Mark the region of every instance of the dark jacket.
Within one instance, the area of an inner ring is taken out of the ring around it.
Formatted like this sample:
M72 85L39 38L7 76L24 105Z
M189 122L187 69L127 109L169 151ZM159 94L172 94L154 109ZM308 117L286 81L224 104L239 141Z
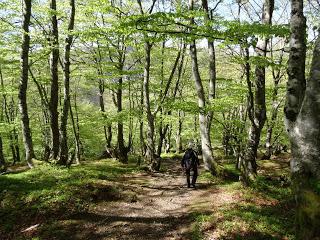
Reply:
M186 160L188 159L192 159L193 164L193 168L195 168L200 165L200 164L197 154L193 149L189 148L190 149L187 149L181 161L181 165L184 169L186 166Z

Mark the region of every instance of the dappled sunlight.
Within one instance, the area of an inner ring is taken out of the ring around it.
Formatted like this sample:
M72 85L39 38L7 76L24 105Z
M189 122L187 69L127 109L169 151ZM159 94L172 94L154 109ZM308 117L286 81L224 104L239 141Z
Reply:
M45 239L53 233L56 239L66 239L65 235L69 235L71 239L164 239L196 239L199 234L205 239L233 239L239 237L246 237L250 239L274 237L279 236L285 231L290 232L290 222L284 229L280 229L283 225L282 220L287 219L287 215L292 213L292 206L290 202L283 202L280 198L287 199L288 190L272 186L274 180L259 179L257 185L249 189L244 188L240 183L233 180L225 181L231 175L224 175L220 179L207 174L204 169L200 168L200 176L196 185L196 189L186 187L186 181L178 160L169 158L163 160L165 170L156 173L143 171L135 167L126 166L112 160L93 161L66 169L47 165L17 174L10 174L0 177L3 187L7 189L2 195L6 200L1 202L8 212L17 211L22 204L29 206L40 200L42 213L36 211L31 214L30 209L25 209L21 214L30 218L29 224L16 224L17 233L27 236L41 236ZM277 160L261 161L261 167L266 169L275 168L279 171L287 166L286 161L280 164ZM28 198L20 202L18 198L14 200L13 192L18 192L22 196L27 194ZM235 174L234 165L226 164L224 169ZM265 230L266 226L270 226L272 230ZM48 200L44 200L46 196L51 196ZM30 230L21 233L26 229Z

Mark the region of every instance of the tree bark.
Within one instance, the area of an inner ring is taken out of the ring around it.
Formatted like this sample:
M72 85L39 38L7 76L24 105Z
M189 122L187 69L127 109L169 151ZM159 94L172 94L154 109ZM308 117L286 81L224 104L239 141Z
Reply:
M58 119L59 115L58 111L59 95L59 79L58 73L59 53L58 24L56 12L57 11L56 4L56 0L51 0L50 5L52 12L51 20L52 28L52 36L51 45L52 49L51 54L51 87L50 110L50 122L52 141L52 147L51 145L52 151L52 159L57 159L59 152L59 144L60 140L59 135L59 123Z
M29 29L31 13L31 0L23 0L23 37L22 41L21 64L21 74L19 86L19 92L18 96L19 100L19 109L21 117L22 130L24 146L25 148L26 160L30 168L34 167L33 166L32 160L35 156L34 152L32 139L31 132L29 124L29 120L27 104L27 92L28 78L29 58L30 38L29 33Z
M208 119L205 110L206 103L205 102L205 95L203 86L199 71L197 57L196 45L194 39L190 45L190 53L192 61L192 69L196 88L198 97L199 115L199 124L201 141L202 153L204 164L205 169L210 171L213 175L217 173L217 165L213 158L212 146L211 145L210 134L208 126Z
M68 153L67 130L67 124L69 112L70 104L70 64L71 66L70 60L71 44L72 46L73 36L72 32L74 28L75 14L75 0L70 0L71 13L69 21L68 31L69 31L68 35L65 41L66 43L65 49L64 64L64 98L62 114L61 118L60 135L60 142L59 161L58 163L62 165L67 165L68 159Z
M248 113L250 116L251 124L249 132L247 147L243 161L242 180L247 184L256 177L257 173L257 163L256 165L257 150L259 145L261 132L263 127L266 120L266 114L265 91L265 67L262 63L261 65L258 64L255 69L255 84L254 99L251 99L249 102L252 106L249 107L250 111ZM266 24L271 25L272 20L272 16L274 8L274 0L265 0L263 5L262 20L262 24ZM255 49L256 55L261 58L265 58L266 56L267 45L269 40L268 38L259 38L257 45Z
M208 43L209 61L209 96L208 98L209 102L215 99L216 93L216 60L214 42L212 39L208 39ZM202 0L202 5L205 11L206 15L206 21L210 21L210 13L207 0ZM209 111L208 114L208 124L209 132L211 132L212 121L213 117L213 111Z
M320 233L320 210L319 206L320 200L320 193L319 189L320 179L320 101L320 37L316 40L310 73L310 77L306 85L305 72L306 48L306 20L303 14L303 0L291 0L291 17L290 26L291 30L290 43L290 52L287 71L288 75L287 92L285 110L285 122L291 145L292 158L290 162L297 209L296 210L296 239L303 240L319 239Z
M124 163L128 163L128 152L129 148L125 146L123 128L123 124L120 119L120 121L118 121L118 133L117 137L118 147L118 157L120 162ZM118 81L117 98L117 109L118 113L121 113L122 111L122 95L123 79L121 76ZM124 68L121 66L119 70L121 70Z
M217 164L214 159L212 149L209 129L208 120L205 108L206 106L206 100L201 78L200 76L198 63L197 54L196 43L194 39L190 44L190 53L192 64L192 70L196 89L198 98L199 116L199 124L201 141L202 153L203 160L205 169L209 171L213 174L217 174ZM193 10L193 4L194 4L193 0L189 0L190 6L189 5L190 10ZM191 19L191 23L193 24L195 20Z
M149 94L150 94L149 90L150 70L151 56L151 52L152 44L150 44L147 40L144 45L145 55L144 77L143 87L144 95L144 101L145 109L147 116L147 122L148 126L147 131L147 140L145 157L147 161L150 165L150 169L158 171L160 167L157 162L155 156L154 132L154 116L151 111L150 99Z

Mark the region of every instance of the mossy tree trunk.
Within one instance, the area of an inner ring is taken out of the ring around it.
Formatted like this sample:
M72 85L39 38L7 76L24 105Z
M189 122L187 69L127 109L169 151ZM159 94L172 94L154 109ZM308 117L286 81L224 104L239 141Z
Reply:
M287 72L288 72L287 94L286 98L285 113L286 130L287 130L291 144L292 159L290 163L293 180L293 185L297 207L296 212L296 239L302 239L306 240L319 239L320 233L320 93L320 37L316 40L309 79L306 83L305 74L306 46L306 20L303 14L303 0L292 0L290 28L291 28L290 45L290 52Z

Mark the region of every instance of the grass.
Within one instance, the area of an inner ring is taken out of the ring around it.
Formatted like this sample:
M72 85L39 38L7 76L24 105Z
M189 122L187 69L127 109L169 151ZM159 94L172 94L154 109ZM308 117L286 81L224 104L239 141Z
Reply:
M66 168L42 163L32 170L0 176L0 239L19 239L17 235L21 230L41 222L46 222L46 229L40 229L42 236L48 236L43 239L50 239L51 234L61 235L62 240L67 233L62 231L59 224L76 225L68 222L68 215L86 212L89 207L100 201L112 201L125 198L132 199L131 193L117 184L123 175L140 172L142 167L137 167L135 157L129 159L129 165L124 165L115 160L86 161L82 165ZM254 184L248 188L243 187L238 180L239 171L235 169L235 164L225 160L221 165L221 175L216 177L207 172L202 172L199 177L199 181L210 183L207 185L224 193L229 193L237 198L233 203L227 203L216 209L208 209L206 204L189 214L192 222L191 235L192 239L197 240L203 239L214 234L214 239L293 239L293 224L294 218L293 199L290 187L290 179L283 175L288 171L279 167L277 163L265 161L258 164L266 171L261 173ZM20 239L33 239L28 237ZM173 155L168 157L177 158ZM274 172L274 176L269 175Z
M85 162L84 164L67 168L46 164L42 164L33 169L19 173L0 176L0 235L5 236L26 224L29 226L34 223L28 222L24 223L23 219L32 219L53 218L57 216L61 217L68 214L86 211L90 203L100 199L96 196L101 196L101 190L105 201L108 197L111 200L119 198L120 190L113 186L112 182L122 175L139 171L134 162L128 165L124 165L115 160L104 160L89 162Z
M234 176L240 175L233 164L223 164L223 174L219 177L214 177L207 173L203 174L200 179L212 182L224 192L232 192L235 196L239 196L239 200L232 204L224 204L221 208L213 210L215 212L210 214L204 213L200 213L194 217L195 223L193 229L193 240L203 239L205 235L209 235L215 234L214 239L254 239L258 240L262 239L294 239L294 201L290 186L290 179L266 176L261 175L251 187L247 188L242 186L240 182L236 181ZM273 173L277 176L282 175L282 168Z

